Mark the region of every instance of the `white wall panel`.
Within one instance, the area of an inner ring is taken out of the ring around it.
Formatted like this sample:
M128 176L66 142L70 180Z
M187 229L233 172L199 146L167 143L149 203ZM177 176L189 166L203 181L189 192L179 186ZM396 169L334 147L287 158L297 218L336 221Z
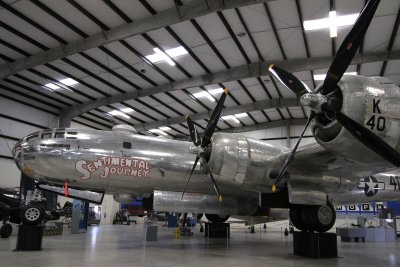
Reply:
M47 127L51 128L56 126L58 121L58 117L40 110L22 104L17 102L12 101L8 99L0 97L0 114L2 114L16 118Z
M9 187L18 187L20 183L20 172L15 164L13 160L0 158L0 171L1 169L0 176L0 187L8 188Z

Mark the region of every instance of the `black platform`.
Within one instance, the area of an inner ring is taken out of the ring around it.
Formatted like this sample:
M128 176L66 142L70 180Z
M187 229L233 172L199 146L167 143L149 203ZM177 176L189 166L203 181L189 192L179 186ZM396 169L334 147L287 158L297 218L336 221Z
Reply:
M229 238L230 236L230 224L228 223L205 223L205 229L204 234L205 232L205 237L214 238Z
M299 232L295 231L293 234L293 251L295 255L303 256L307 257L316 258L333 258L338 257L337 248L337 235L334 233L323 233L303 232Z
M40 226L20 225L18 230L18 234L16 247L15 251L37 251L42 249L43 226Z

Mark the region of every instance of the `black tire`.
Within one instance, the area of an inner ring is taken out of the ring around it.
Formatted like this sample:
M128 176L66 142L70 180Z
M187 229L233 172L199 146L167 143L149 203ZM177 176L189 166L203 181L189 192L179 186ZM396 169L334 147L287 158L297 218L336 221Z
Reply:
M41 206L33 204L30 204L22 208L20 214L22 223L28 225L36 225L40 224L43 220L45 213L44 209Z
M225 217L215 214L207 214L205 215L207 219L213 223L223 223L229 219L230 215L226 215Z
M12 231L12 227L11 224L7 224L9 223L2 225L0 229L0 237L3 238L7 238L11 235Z
M292 205L290 208L289 214L291 223L298 229L302 231L305 231L309 229L309 225L307 225L304 219L304 209L303 205Z
M327 205L315 206L307 206L306 209L306 222L310 225L312 230L319 232L325 232L331 229L335 223L336 219L336 212L333 206L329 201Z

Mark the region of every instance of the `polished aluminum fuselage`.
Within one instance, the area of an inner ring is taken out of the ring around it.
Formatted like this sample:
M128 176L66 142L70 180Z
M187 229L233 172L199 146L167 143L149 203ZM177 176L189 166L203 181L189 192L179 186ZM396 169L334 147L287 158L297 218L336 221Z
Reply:
M156 190L178 192L183 191L196 156L190 152L193 144L189 142L140 135L124 130L105 131L76 129L53 129L30 135L18 142L14 150L14 156L20 169L29 176L44 182L62 184L67 182L70 186L100 190L111 193L124 193L146 196L152 194ZM289 200L296 204L321 204L328 196L334 199L339 193L344 200L347 193L353 201L355 195L359 195L357 202L365 202L371 199L356 193L359 179L374 174L394 170L392 166L361 144L342 128L338 128L337 121L325 126L319 126L316 132L316 143L299 148L288 170ZM233 134L216 133L213 137L209 159L209 165L223 195L255 200L263 193L271 193L272 173L279 170L288 153L289 149L270 145L265 142ZM400 112L398 104L400 100L400 89L392 84L362 77L343 77L339 84L343 92L343 112L368 128L372 117L376 119L376 128L370 129L395 148L400 151ZM188 186L188 192L213 195L213 188L208 176L203 173L199 163Z

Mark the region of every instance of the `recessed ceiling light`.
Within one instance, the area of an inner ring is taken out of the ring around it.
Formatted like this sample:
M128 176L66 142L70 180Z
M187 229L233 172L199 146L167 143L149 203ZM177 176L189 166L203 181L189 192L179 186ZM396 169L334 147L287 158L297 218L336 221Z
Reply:
M160 134L163 135L168 136L166 135L168 134L163 131L159 129L149 129L148 131L152 133Z
M119 110L123 111L121 112L127 113L131 113L136 111L131 108L124 108Z
M215 101L215 99L211 96L209 92L205 91L201 91L203 92L196 93L192 95L196 98L201 98L206 97L211 101Z
M303 24L305 31L308 31L322 29L330 29L330 36L332 37L336 37L337 35L337 27L345 26L349 26L354 24L356 20L359 15L359 13L351 14L350 15L338 16L336 15L336 11L331 11L329 12L329 16L328 18L312 20L306 20Z
M241 118L249 116L246 114L248 113L241 113L233 115L238 118Z
M165 50L165 53L158 48L154 48L155 54L149 55L145 57L154 63L164 61L168 63L172 66L175 66L175 64L173 60L170 58L174 58L185 54L188 54L188 51L181 46L167 50Z
M228 116L222 116L221 119L225 121L226 120L231 120L237 123L241 123L240 122L235 116L231 115L226 115Z
M319 81L324 80L326 76L326 74L315 74L314 76L314 80ZM357 75L357 72L347 72L342 75Z
M120 116L130 119L131 117L126 114L125 113L120 111L121 110L113 110L107 113L113 116Z
M163 127L159 127L160 130L165 131L171 130L171 128L164 126Z
M169 55L169 56L174 58L175 57L182 56L180 55L188 54L188 51L181 46L178 47L174 48L164 51Z
M224 91L222 88L215 88L217 89L213 89L206 91L202 91L198 93L193 94L194 97L199 98L206 97L211 101L215 101L215 99L210 95L213 95L221 93Z
M60 87L52 83L49 83L45 84L45 86L51 89L55 90L60 88Z
M77 81L70 78L65 78L67 79L60 80L60 82L68 86L76 84L78 84L78 83Z

